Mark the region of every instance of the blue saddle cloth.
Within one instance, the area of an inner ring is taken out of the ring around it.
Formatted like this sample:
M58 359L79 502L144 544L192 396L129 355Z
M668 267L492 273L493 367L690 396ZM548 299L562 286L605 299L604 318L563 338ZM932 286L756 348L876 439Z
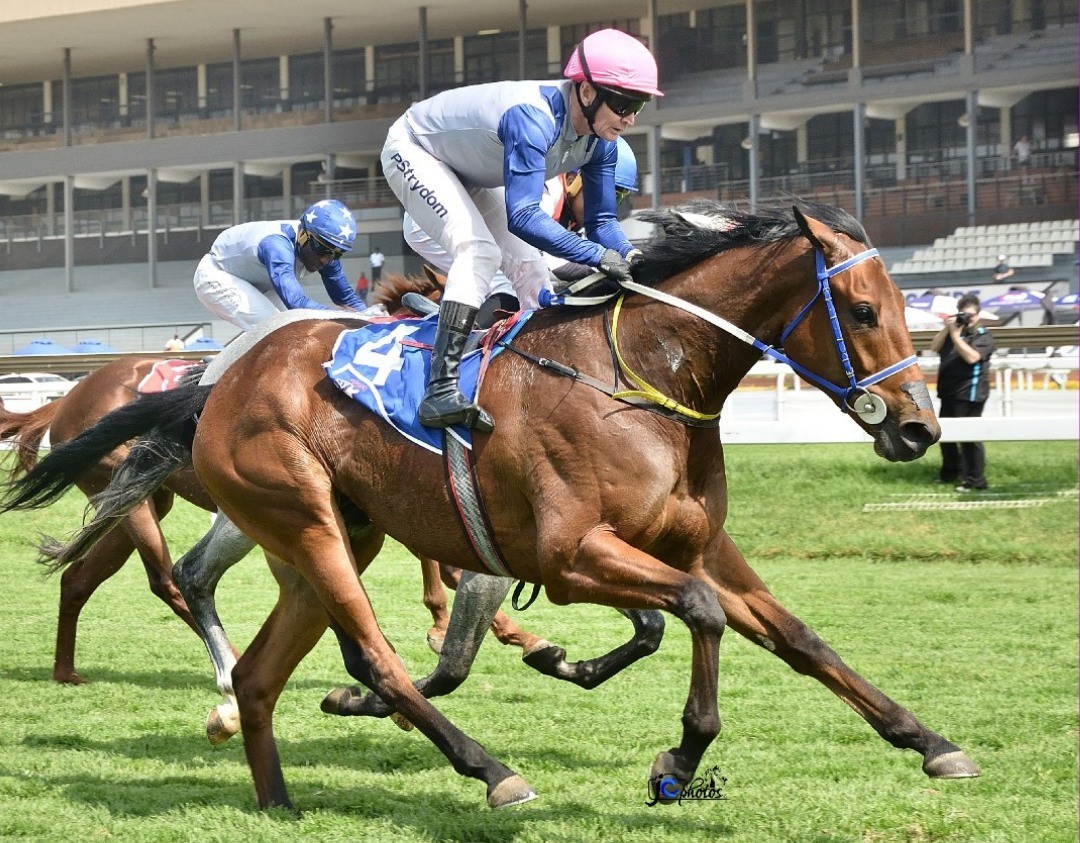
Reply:
M437 313L423 319L410 319L372 324L342 332L335 343L330 360L322 364L332 382L348 395L384 419L409 440L436 453L442 454L442 429L425 427L417 420L417 409L423 398L430 370L431 347L436 334ZM464 356L460 368L460 389L472 401L475 396L482 355L479 349ZM471 449L471 430L462 426L448 428L449 433ZM508 342L527 321L531 313L524 315L503 339ZM496 345L492 358L503 349Z

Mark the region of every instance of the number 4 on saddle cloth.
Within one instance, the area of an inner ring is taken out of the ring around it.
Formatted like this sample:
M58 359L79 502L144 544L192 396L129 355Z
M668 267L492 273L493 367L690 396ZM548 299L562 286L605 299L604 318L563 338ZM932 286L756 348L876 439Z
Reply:
M323 366L332 382L345 393L385 420L409 440L435 453L442 454L443 429L423 427L417 419L417 409L423 398L430 370L431 348L434 342L438 318L435 314L423 319L410 319L373 323L362 328L344 331L336 341L330 359ZM460 390L470 400L475 400L484 352L478 348L463 357L460 369ZM492 330L500 332L497 343L490 343L492 358L503 350L503 344L510 342L533 312L525 311L516 318L495 326ZM446 429L467 448L471 448L471 430L461 425Z

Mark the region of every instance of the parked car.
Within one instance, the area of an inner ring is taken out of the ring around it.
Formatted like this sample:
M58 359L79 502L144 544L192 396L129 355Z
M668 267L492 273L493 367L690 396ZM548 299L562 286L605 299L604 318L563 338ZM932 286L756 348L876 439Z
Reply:
M14 412L29 412L57 398L67 394L77 383L55 373L25 372L23 373L11 373L0 375L0 398L5 409Z

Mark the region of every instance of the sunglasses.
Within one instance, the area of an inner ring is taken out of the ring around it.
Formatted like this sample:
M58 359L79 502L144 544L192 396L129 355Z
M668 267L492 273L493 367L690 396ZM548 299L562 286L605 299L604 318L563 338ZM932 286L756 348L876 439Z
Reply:
M304 232L308 235L306 241L313 253L321 257L328 256L335 260L339 259L345 254L344 250L338 249L325 243L309 232Z
M652 97L630 96L610 88L596 86L599 95L611 111L620 117L639 114Z

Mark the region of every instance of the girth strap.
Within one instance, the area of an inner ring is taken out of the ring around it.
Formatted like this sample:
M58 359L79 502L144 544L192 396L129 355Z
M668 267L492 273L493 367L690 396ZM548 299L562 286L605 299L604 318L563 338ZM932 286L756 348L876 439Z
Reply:
M443 438L444 462L449 489L467 538L475 554L489 572L497 576L513 578L513 574L498 549L480 493L470 450L464 446L458 438L445 432Z

